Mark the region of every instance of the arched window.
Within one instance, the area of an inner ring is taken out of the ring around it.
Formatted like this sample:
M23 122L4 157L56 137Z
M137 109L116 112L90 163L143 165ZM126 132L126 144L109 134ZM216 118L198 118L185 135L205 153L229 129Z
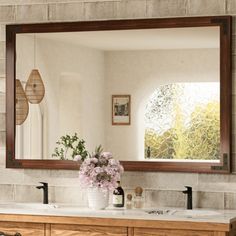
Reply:
M158 88L152 93L147 102L145 109L145 159L180 159L203 160L218 160L220 156L220 96L219 83L213 82L204 82L200 83L176 83L163 85Z

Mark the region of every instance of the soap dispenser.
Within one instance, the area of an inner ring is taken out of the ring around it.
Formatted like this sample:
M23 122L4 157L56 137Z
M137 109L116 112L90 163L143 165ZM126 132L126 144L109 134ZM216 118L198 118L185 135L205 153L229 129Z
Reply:
M132 194L127 194L126 205L126 209L132 209L133 208L133 204L132 199L133 198Z
M134 204L134 208L143 208L144 204L144 199L142 195L143 191L144 190L140 187L136 187L135 190Z

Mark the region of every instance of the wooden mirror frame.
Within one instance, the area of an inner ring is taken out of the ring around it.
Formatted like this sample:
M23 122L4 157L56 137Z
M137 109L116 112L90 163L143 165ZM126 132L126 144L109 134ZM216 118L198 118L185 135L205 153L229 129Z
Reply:
M6 168L13 168L49 169L79 169L79 164L73 161L51 160L37 160L15 159L15 86L16 64L16 34L27 33L71 32L80 31L122 30L135 29L169 28L186 27L193 27L216 26L220 26L220 129L221 135L220 139L221 143L221 159L220 164L201 162L176 162L158 161L154 162L140 161L121 161L126 171L159 171L182 172L223 173L229 173L231 170L230 159L231 151L231 118L232 114L231 107L231 85L232 81L231 76L231 30L232 20L231 16L210 16L208 17L167 18L157 19L143 19L98 21L76 22L28 24L7 25L6 28L6 146L7 150L6 155Z

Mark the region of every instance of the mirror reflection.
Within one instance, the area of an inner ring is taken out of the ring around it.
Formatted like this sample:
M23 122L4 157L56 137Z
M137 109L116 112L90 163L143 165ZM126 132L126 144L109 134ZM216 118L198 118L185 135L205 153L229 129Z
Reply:
M100 144L107 150L111 151L115 157L121 160L135 161L178 160L194 161L213 160L218 161L220 157L220 108L219 27L196 27L186 28L103 31L52 33L17 34L16 41L16 78L22 87L21 92L22 99L16 99L16 115L16 121L20 117L26 117L24 121L16 123L16 159L72 159L73 153L69 152L62 155L53 155L58 142L62 136L78 134L79 139L83 139L87 150L91 151ZM37 102L30 101L30 96L34 98ZM21 106L19 101L23 101Z

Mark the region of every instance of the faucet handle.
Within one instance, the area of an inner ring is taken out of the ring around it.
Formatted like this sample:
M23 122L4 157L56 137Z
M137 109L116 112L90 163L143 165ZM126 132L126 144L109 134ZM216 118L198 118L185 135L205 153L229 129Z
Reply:
M187 187L187 191L192 191L192 187L190 186L185 186L186 189Z
M192 193L192 187L190 186L185 186L185 188L188 188L186 190L182 191L184 194Z
M44 185L46 187L48 187L48 183L44 182L38 182Z

